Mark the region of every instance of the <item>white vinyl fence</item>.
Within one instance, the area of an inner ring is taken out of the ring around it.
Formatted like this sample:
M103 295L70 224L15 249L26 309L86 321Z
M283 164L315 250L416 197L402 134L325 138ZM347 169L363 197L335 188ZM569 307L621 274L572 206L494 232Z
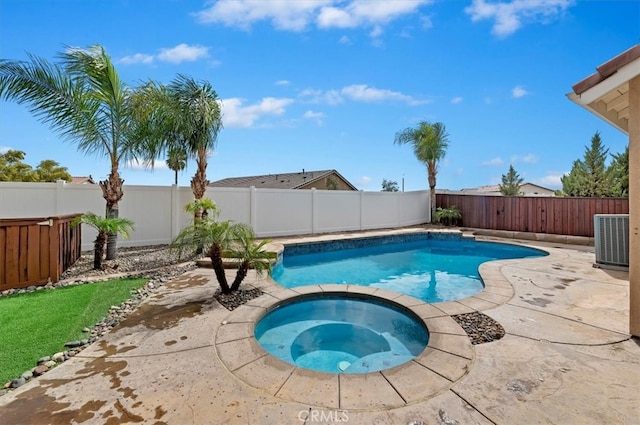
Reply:
M267 237L312 234L382 228L394 228L430 222L429 191L405 192L380 192L231 188L208 188L206 196L215 201L221 211L220 219L250 224L259 237ZM191 222L192 216L184 212L184 205L194 198L190 187L164 186L142 186L124 185L124 196L119 204L119 216L131 219L135 224L135 230L127 241L120 238L119 246L138 246L170 243L180 231ZM26 183L0 182L0 218L48 217L76 213L93 212L100 215L105 212L105 203L99 185L85 184L68 184L61 181L56 183ZM95 232L92 228L83 228L82 250L91 250Z

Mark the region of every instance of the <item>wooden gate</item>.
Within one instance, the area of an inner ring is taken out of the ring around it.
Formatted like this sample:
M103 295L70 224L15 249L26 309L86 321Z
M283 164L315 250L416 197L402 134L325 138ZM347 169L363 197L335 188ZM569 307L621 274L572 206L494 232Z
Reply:
M72 225L72 220L80 214L62 216L41 218L0 219L0 290L20 288L51 282L57 282L61 274L81 256L81 232L80 225Z

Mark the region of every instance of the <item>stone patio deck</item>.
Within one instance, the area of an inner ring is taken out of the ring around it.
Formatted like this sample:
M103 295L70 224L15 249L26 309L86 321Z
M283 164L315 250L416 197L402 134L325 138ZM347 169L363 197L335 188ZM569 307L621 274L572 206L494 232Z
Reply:
M547 250L551 255L534 259L494 261L480 266L486 289L478 295L454 302L429 305L409 297L379 290L374 295L392 298L414 310L429 323L431 334L429 346L421 356L394 369L363 375L329 375L296 368L267 355L252 337L253 321L261 316L271 301L314 289L310 287L286 291L268 279L258 280L251 274L244 285L263 288L266 294L231 313L211 298L217 286L211 269L191 271L161 288L109 334L67 362L0 398L0 422L7 424L129 423L174 424L300 424L304 423L407 424L414 422L429 424L638 424L640 416L640 340L628 337L628 274L593 268L594 255L589 248L538 242L521 243ZM503 325L507 334L499 341L472 346L466 334L448 315L480 310ZM348 290L366 293L374 289L349 286ZM314 290L334 291L336 285L321 285Z

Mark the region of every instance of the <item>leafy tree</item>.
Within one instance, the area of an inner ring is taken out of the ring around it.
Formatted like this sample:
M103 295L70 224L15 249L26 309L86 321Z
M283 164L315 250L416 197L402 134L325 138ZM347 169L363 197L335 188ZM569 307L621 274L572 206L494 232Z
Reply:
M60 180L71 181L71 177L66 167L61 167L56 161L50 160L42 160L35 170L29 165L22 162L26 155L23 151L9 150L5 153L0 155L0 181L27 182L53 182Z
M595 197L602 197L611 196L612 192L612 186L611 177L606 168L605 164L608 152L603 145L598 131L591 139L591 145L589 148L585 147L585 154L583 160L575 160L569 174L562 177L561 180L563 186L562 190L568 196Z
M44 160L39 163L35 171L37 177L37 181L44 182L55 182L59 180L64 180L68 182L72 180L71 176L68 172L66 167L61 167L58 162L51 160Z
M399 191L398 182L394 181L383 179L382 184L382 190L380 191L387 192L397 192Z
M132 221L128 219L119 217L109 218L98 216L90 211L74 220L73 224L81 223L89 225L98 231L94 244L94 269L102 269L102 260L104 256L104 248L109 234L114 233L119 234L128 239L130 231L134 229Z
M522 179L511 164L507 173L508 174L503 174L501 178L502 182L499 187L502 194L506 196L519 196L523 193L520 190L523 181L523 177Z
M624 152L619 154L612 154L613 160L607 171L611 180L612 186L611 195L617 197L629 197L629 147L627 146Z
M31 182L35 181L36 176L31 166L22 162L25 157L25 153L23 151L9 150L5 153L0 155L0 181L23 182Z
M169 169L173 170L175 174L175 179L174 184L177 185L178 183L178 172L184 170L186 166L187 162L187 156L186 152L183 147L175 146L168 149L166 162Z
M135 158L139 143L138 134L130 100L132 92L120 79L110 57L100 45L94 45L86 49L70 48L59 54L60 63L51 63L44 59L29 54L29 61L19 61L0 59L0 99L13 100L20 104L27 104L30 111L41 121L48 124L64 138L77 144L78 149L86 154L108 157L110 163L110 172L106 180L99 182L106 204L106 217L118 218L119 202L123 196L123 181L119 173L120 162ZM114 259L116 255L116 233L109 234L107 259Z
M438 164L445 156L449 144L448 135L444 124L440 122L432 123L421 121L416 128L407 128L397 133L395 136L394 144L408 144L412 145L415 155L418 160L426 165L428 174L428 180L430 191L431 215L433 221L436 213L436 178L438 170Z
M161 153L174 147L178 147L186 152L187 158L193 158L196 162L196 172L191 181L191 187L196 200L204 197L208 182L206 175L209 152L215 148L218 134L222 127L221 108L217 94L209 82L195 80L189 76L178 75L167 87L151 81L139 89L134 96L134 100L143 131L150 143L144 151L151 161L159 157Z

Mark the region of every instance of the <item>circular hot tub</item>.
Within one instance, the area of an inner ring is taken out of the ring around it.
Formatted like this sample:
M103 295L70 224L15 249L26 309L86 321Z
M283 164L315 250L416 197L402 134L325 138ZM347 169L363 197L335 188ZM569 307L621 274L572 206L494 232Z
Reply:
M429 334L425 324L411 311L392 302L373 297L356 296L347 294L314 294L314 295L289 299L273 308L256 324L254 335L263 348L271 354L298 367L329 373L368 373L395 367L410 360L422 352L428 344Z

